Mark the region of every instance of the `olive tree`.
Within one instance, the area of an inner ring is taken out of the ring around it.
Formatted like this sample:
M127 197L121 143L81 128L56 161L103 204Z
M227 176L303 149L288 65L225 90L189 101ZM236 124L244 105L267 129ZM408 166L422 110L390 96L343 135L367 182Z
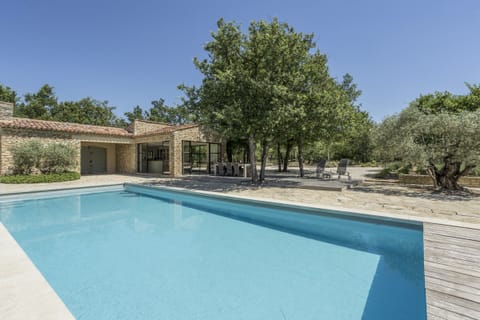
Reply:
M425 112L419 106L418 100L399 114L386 118L380 125L376 133L377 156L386 161L399 160L407 161L418 166L425 168L432 179L433 186L438 189L449 190L458 190L463 188L458 183L459 179L480 164L480 110L474 111L463 111L451 112L443 110L436 112Z

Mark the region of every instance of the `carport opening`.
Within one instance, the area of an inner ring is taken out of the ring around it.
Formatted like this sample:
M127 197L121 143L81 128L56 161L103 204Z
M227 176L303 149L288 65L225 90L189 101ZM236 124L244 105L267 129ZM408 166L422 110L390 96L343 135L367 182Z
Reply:
M107 155L106 148L99 147L95 146L81 146L81 174L101 174L107 172Z

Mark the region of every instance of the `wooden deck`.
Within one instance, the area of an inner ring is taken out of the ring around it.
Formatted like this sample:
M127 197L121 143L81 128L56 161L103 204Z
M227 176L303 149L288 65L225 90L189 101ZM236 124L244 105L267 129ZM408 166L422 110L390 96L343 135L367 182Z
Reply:
M428 320L444 319L455 320L459 319L466 320L480 319L480 229L473 229L428 223L424 223L424 257L426 293Z

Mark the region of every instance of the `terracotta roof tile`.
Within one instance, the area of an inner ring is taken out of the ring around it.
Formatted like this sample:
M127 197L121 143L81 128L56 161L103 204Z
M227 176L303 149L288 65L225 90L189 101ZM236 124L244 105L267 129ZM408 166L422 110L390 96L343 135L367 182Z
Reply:
M89 125L65 122L50 121L24 118L12 118L8 119L0 120L0 127L5 128L24 129L28 129L48 131L55 131L82 134L92 134L108 136L139 137L149 136L157 134L161 134L170 133L178 130L182 130L197 127L197 124L190 124L165 127L142 134L134 135L126 129L113 127Z
M48 131L56 131L72 133L105 135L108 136L119 136L132 137L133 135L126 130L121 128L101 126L80 124L75 123L50 121L22 118L11 118L4 120L0 120L0 127L6 128L25 129L30 129Z

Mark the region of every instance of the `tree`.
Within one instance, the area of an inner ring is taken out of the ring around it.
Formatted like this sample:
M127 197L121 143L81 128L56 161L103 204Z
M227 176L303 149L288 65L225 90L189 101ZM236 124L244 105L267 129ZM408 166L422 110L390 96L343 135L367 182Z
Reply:
M7 102L15 104L18 103L19 99L19 98L14 90L7 86L3 86L0 82L0 101Z
M51 109L57 106L58 102L53 87L46 84L41 87L37 93L26 93L24 99L25 103L20 103L15 109L15 116L36 119L43 119L48 120Z
M437 93L421 96L406 109L399 114L385 119L379 127L376 137L377 154L386 160L400 159L426 168L435 188L443 190L459 190L458 180L480 164L480 111L480 105L478 98L478 86L470 86L470 95L454 95L450 93Z
M262 145L262 160L260 180L264 178L266 159L270 145L281 128L286 129L289 122L284 118L303 114L306 99L298 92L308 86L304 72L304 65L310 60L321 59L322 55L318 54L314 57L310 57L310 50L314 48L313 35L298 33L288 25L274 19L269 23L264 21L252 22L249 27L248 34L242 34L239 26L231 22L218 21L218 30L212 34L212 40L204 46L209 58L202 60L194 59L195 65L204 76L201 86L196 89L190 88L188 93L195 101L188 105L197 107L201 122L221 133L228 138L236 138L248 140L249 157L252 168L252 181L257 182L256 161L255 155L257 144Z
M166 105L164 99L160 99L158 100L152 101L152 106L148 112L148 120L167 123L172 124L181 124L190 123L191 121L188 114L187 110L183 106L171 107Z
M135 119L136 120L144 120L149 117L149 116L148 112L143 110L138 104L132 111L133 112L125 112L124 114L127 119L129 123L133 123Z
M117 126L121 127L126 126L125 122L114 114L113 111L116 107L109 106L108 101L99 101L88 97L77 101L67 101L59 103L50 108L48 113L45 117L51 120L65 122L71 122L83 124L106 126Z

